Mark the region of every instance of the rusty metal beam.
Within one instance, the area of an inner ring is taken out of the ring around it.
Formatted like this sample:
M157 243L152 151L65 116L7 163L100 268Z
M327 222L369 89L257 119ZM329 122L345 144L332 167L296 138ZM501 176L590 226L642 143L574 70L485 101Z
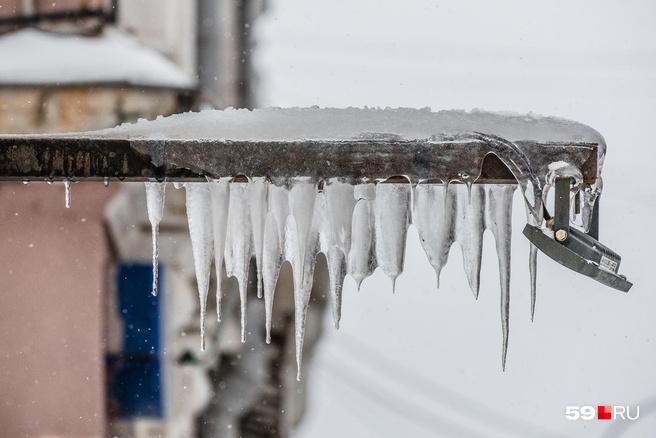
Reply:
M228 141L134 140L51 136L0 136L0 180L101 180L108 178L129 181L143 181L155 178L176 181L204 180L208 177L247 175L268 177L272 179L299 176L326 178L330 177L383 179L404 174L414 180L442 180L462 170L473 171L472 178L481 173L476 183L514 183L515 179L509 169L495 156L490 154L485 142L476 140L464 141L403 141L384 139L374 140L266 142ZM593 184L597 177L597 145L590 143L542 143L522 141L515 143L524 154L539 179L546 175L548 164L554 161L566 161L581 168L586 183Z

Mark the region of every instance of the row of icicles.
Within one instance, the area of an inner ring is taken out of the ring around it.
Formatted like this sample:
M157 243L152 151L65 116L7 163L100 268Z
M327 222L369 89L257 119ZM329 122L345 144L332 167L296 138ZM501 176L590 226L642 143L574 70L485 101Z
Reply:
M186 189L186 207L200 302L201 349L205 346L205 313L212 262L217 272L217 319L221 320L221 270L224 263L227 275L235 277L239 286L241 309L241 340L245 340L248 273L251 257L256 260L258 297L265 299L266 341L270 341L271 321L275 287L283 261L289 261L292 267L294 291L296 358L299 378L300 374L305 322L313 280L316 257L320 251L325 255L328 266L332 314L336 328L340 322L342 285L348 273L359 286L378 266L394 283L403 270L407 230L411 223L416 226L424 250L437 275L438 287L440 271L445 264L452 244L457 241L461 246L465 271L471 291L478 297L484 229L490 229L495 238L501 282L502 366L505 370L508 338L512 198L517 185L369 183L355 185L332 179L319 184L307 178L292 178L283 186L273 184L261 177L245 182L232 182L230 177L209 182L191 182L175 185ZM166 182L146 182L148 216L152 226L153 254L153 294L157 294L158 229L163 213ZM532 247L531 257L532 309L535 297L535 251Z

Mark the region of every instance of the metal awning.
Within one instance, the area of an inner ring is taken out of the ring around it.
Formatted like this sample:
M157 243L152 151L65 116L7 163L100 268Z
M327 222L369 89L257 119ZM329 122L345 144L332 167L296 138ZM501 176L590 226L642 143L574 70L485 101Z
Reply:
M189 181L243 175L251 177L286 178L300 176L322 179L332 178L381 180L396 176L405 176L414 181L424 180L435 181L460 178L463 171L470 173L470 180L476 183L503 184L516 182L513 174L501 160L491 153L485 141L474 139L445 141L372 139L362 140L261 141L120 139L53 136L0 136L0 180L89 180L118 179L122 181L144 181L152 179L172 181ZM544 181L550 163L557 161L567 162L581 169L586 184L594 184L597 178L597 143L515 141L515 145L520 149L537 177Z

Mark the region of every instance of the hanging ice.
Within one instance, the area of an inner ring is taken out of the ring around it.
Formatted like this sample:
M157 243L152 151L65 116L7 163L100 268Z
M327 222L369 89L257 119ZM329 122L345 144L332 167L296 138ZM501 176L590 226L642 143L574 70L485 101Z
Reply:
M492 232L495 238L499 266L500 282L500 298L502 333L502 368L505 370L508 345L509 327L510 283L511 239L512 229L511 225L512 213L512 201L516 185L491 185L489 189L486 220L487 226Z
M199 297L200 311L201 349L205 349L205 322L206 304L210 280L210 274L213 252L213 226L212 221L210 187L208 183L185 183L186 195L186 205L189 228Z
M372 274L376 267L375 238L375 224L374 210L375 188L374 184L361 184L354 187L354 197L356 200L353 213L351 230L351 248L348 255L348 261L347 265L349 275L354 279L359 290L364 279Z
M157 295L158 291L158 269L159 247L158 243L159 225L162 219L165 200L165 193L166 183L162 182L145 182L146 192L147 210L149 221L151 225L152 243L152 272L153 278L151 295Z
M65 208L71 208L71 181L67 179L63 181L63 182L65 190Z
M256 261L257 273L257 294L258 298L262 298L262 292L263 282L262 278L263 250L263 236L267 211L266 207L267 187L267 181L263 178L259 177L254 179L251 184L250 193L250 215L252 230L253 249Z
M217 320L221 322L222 284L222 271L224 256L229 206L229 182L224 178L210 182L210 187L211 205L214 254L214 258L216 277L216 300Z
M396 279L403 269L407 231L410 220L410 203L411 185L407 183L381 183L376 186L375 215L376 257L378 265L392 281L392 289L395 290Z
M230 190L227 232L225 250L225 263L228 276L234 276L237 280L239 289L241 318L241 341L245 343L246 329L246 313L248 278L252 247L252 231L250 219L250 182L232 182Z
M318 250L318 237L319 215L316 208L317 188L316 183L304 178L297 178L292 181L289 196L289 215L287 219L285 230L285 253L292 266L294 285L295 331L297 371L297 379L300 379L302 355L306 319L313 279L315 260Z
M469 285L475 297L478 298L480 281L480 273L482 256L483 236L485 228L485 205L486 199L484 185L473 185L467 186L460 183L457 187L457 208L455 230L456 240L459 244L462 250L463 264Z
M351 245L352 220L355 203L354 190L352 185L333 180L327 182L324 188L323 205L322 250L326 257L328 267L332 313L335 327L338 328L341 317L342 290L346 269L346 261Z
M418 184L415 191L413 220L418 232L422 246L428 257L429 262L435 270L438 288L441 270L447 261L450 248L455 239L456 213L456 186L452 184Z

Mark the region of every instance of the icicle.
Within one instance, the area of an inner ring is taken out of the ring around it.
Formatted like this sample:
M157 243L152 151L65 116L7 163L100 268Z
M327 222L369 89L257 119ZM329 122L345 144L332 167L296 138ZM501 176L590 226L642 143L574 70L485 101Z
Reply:
M511 238L512 228L511 224L512 214L512 204L513 196L516 186L514 185L491 185L489 189L487 209L487 226L492 232L495 238L499 267L500 278L501 298L502 344L502 367L505 372L506 359L508 346L509 324L510 284Z
M186 183L186 207L190 233L200 305L201 349L205 350L205 320L206 304L209 287L213 248L213 237L210 188L208 183Z
M289 194L289 208L290 214L287 219L285 230L285 253L292 266L294 281L295 329L297 372L297 380L300 380L305 323L312 285L314 267L318 246L318 233L319 219L315 205L317 194L316 184L304 178L298 178L293 181Z
M447 262L450 248L455 239L456 213L456 186L452 184L418 184L415 190L414 223L417 228L421 243L430 263L435 270L438 288L441 270Z
M351 248L348 254L348 261L347 265L349 274L356 282L359 291L363 280L374 272L376 266L375 247L374 205L375 193L375 186L372 184L363 184L355 186L354 191L354 198L357 202L354 206L352 221L351 240Z
M531 320L533 323L534 319L537 290L537 247L530 243L529 254L529 263L530 285L530 295L531 299L530 303L531 313Z
M262 262L262 278L263 284L265 305L267 342L270 342L271 323L275 290L276 285L284 257L285 233L285 226L289 210L289 193L286 188L272 184L268 184L267 197L267 207L268 211L265 221L265 225Z
M455 232L456 240L459 244L462 250L463 260L463 264L469 285L476 299L479 293L481 263L482 255L483 235L485 228L485 191L482 185L478 184L474 185L470 184L467 186L457 185L457 211L455 225Z
M324 188L324 228L323 232L325 243L322 249L326 257L328 267L333 320L336 328L338 328L341 317L342 289L346 268L346 258L350 250L353 212L355 206L354 189L352 185L335 181L329 181Z
M63 181L63 182L65 190L65 208L70 209L71 207L71 181L67 179Z
M252 227L253 239L253 249L256 261L257 271L257 294L258 298L262 298L262 286L263 282L262 275L263 253L263 236L265 225L265 220L267 212L267 204L266 200L267 194L267 181L263 178L256 178L251 182L250 193L250 215Z
M397 277L403 270L407 231L410 220L410 206L411 188L410 184L381 183L376 186L375 215L375 231L377 263L392 281L392 287L394 292Z
M227 179L222 179L213 181L209 183L210 188L212 219L214 244L214 258L216 277L216 302L217 320L221 322L222 282L222 271L226 238L229 206L229 191L230 187Z
M252 251L252 234L249 210L249 201L250 183L232 182L230 189L225 256L225 263L228 276L236 277L239 287L241 319L241 341L245 343L246 327L246 311L249 268Z
M279 229L276 218L274 213L270 211L266 216L265 223L262 262L262 276L264 293L265 309L266 342L270 344L271 336L271 331L273 304L275 289L282 263L282 248L281 243L282 239L279 235Z
M145 185L146 190L147 208L148 217L151 225L152 241L152 273L153 277L151 294L156 297L158 291L158 266L159 248L158 243L159 225L162 219L165 200L165 193L166 183L152 182L146 182Z

